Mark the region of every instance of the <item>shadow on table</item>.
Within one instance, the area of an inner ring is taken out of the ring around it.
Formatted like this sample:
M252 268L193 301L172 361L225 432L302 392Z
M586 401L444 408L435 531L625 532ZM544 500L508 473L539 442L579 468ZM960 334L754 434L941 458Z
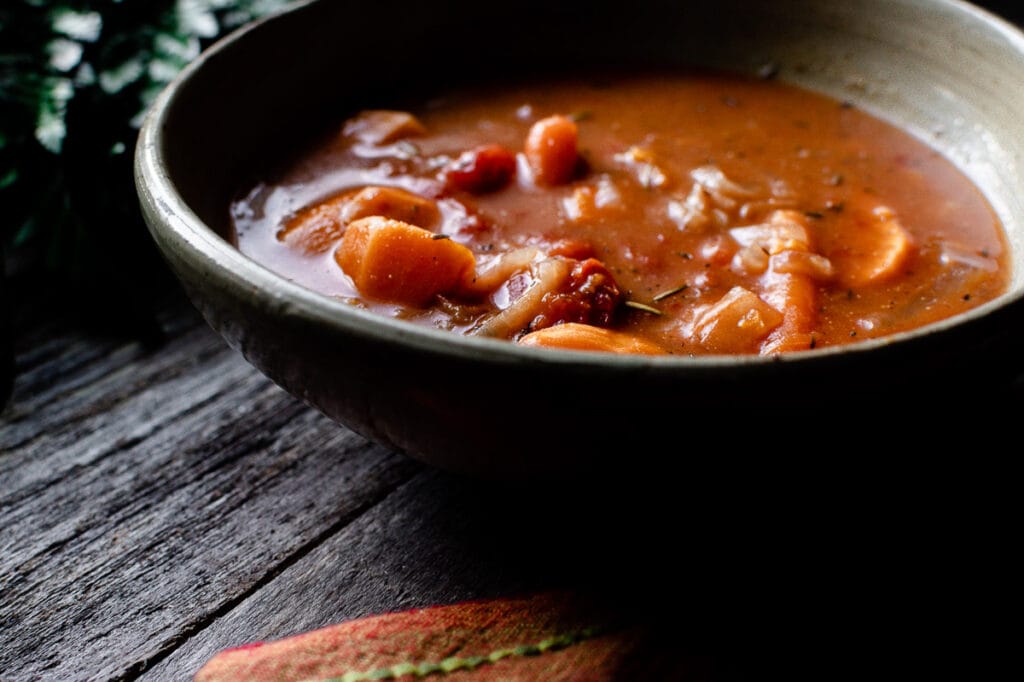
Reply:
M1011 499L1003 472L976 464L939 463L939 455L899 465L899 456L831 457L819 451L812 460L783 466L779 461L698 471L680 467L678 475L649 480L627 474L551 484L487 485L442 475L438 532L470 562L496 567L524 590L562 588L584 591L631 622L653 625L646 664L686 656L706 662L704 679L834 678L848 673L906 679L937 673L974 676L1009 649L1009 634L999 626L1014 614L1006 594L1014 552L1009 541Z

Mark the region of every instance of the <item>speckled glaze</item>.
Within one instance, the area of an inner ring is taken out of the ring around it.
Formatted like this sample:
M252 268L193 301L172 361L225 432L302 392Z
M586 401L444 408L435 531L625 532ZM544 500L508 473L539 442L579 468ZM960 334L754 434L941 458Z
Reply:
M819 429L849 428L912 406L979 401L1024 364L1017 350L1024 338L1024 115L1024 37L1014 27L968 4L949 0L768 1L729 0L707 3L637 0L627 3L566 2L477 3L413 3L378 0L372 3L305 2L227 38L195 61L158 99L143 126L136 153L136 178L141 204L153 237L199 310L232 347L282 387L358 433L438 467L480 477L569 476L610 467L642 468L707 459L706 453L770 447L782 424L799 423L807 440ZM301 288L250 260L224 240L229 200L252 173L285 149L294 132L353 109L379 105L457 78L491 80L556 64L571 66L603 63L641 67L694 64L754 73L771 64L780 78L848 100L910 130L951 157L983 190L1008 229L1015 271L1009 293L960 317L909 334L781 357L624 357L520 348L508 343L436 332L372 315ZM447 39L478 34L482 26L487 39Z

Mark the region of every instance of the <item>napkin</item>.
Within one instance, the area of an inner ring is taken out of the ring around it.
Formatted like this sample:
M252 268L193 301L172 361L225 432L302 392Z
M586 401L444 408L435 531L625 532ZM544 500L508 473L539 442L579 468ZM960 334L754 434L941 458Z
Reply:
M536 594L467 602L364 617L271 642L249 644L221 652L208 661L195 676L195 682L278 681L356 682L364 680L415 679L422 677L458 680L550 680L679 679L694 662L685 656L646 656L644 650L650 646L649 630L570 592L547 592Z

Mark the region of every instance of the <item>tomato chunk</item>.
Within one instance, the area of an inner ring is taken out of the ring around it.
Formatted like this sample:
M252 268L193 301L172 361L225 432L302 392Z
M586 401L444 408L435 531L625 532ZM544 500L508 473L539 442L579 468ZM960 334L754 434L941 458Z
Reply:
M574 264L565 286L562 290L548 294L542 302L542 309L530 325L532 330L567 322L575 322L599 326L609 326L624 297L613 276L602 262L594 258L589 258Z
M444 178L449 188L465 191L475 194L483 194L499 190L506 186L514 176L516 171L516 159L513 153L500 145L492 144L478 147L465 152L444 171Z

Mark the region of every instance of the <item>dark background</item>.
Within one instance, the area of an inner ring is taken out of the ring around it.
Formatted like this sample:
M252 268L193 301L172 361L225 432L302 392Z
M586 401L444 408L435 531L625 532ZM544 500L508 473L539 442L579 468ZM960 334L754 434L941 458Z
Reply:
M1024 3L1020 0L992 0L985 2L978 2L974 3L1006 18L1015 22L1020 22L1024 21Z

